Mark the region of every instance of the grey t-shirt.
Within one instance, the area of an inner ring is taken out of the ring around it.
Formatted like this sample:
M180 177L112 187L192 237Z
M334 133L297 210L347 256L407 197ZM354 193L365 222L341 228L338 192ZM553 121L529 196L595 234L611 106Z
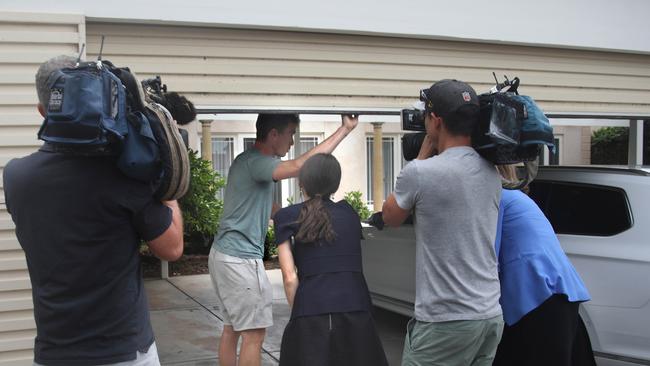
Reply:
M224 197L224 209L214 245L215 249L225 254L241 258L262 258L264 251L264 241L267 231L272 208L273 188L273 172L280 162L278 158L262 154L257 148L251 148L236 157L229 170L228 179Z
M443 153L426 160L414 160L402 170L397 180L394 194L398 205L405 210L415 209L416 256L416 285L415 318L421 321L432 322L487 319L502 314L499 302L500 292L497 262L494 246L501 189L500 182L495 167L479 155L473 148L464 146L446 149Z

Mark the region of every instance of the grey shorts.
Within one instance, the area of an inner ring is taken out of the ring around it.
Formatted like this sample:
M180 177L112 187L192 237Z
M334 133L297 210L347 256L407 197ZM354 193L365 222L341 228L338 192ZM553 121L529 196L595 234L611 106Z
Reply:
M209 260L209 269L211 280L217 296L219 309L223 318L224 325L231 325L235 331L266 328L273 326L272 303L272 288L266 273L261 259L249 259L234 257L220 252L213 248L210 253Z
M491 366L500 340L503 328L503 319L500 315L493 318L482 320L474 320L454 321L430 323L412 319L408 322L402 359L402 366L437 365L462 366Z

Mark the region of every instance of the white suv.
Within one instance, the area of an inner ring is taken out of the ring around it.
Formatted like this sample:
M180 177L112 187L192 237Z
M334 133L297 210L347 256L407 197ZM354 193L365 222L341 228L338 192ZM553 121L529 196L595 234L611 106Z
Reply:
M589 290L592 300L582 305L581 309L599 365L650 365L650 168L636 169L601 167L546 167L541 167L537 178L531 185L531 195L549 219L557 233L562 246ZM414 298L415 259L415 240L413 226L406 223L399 228L387 228L381 231L371 227L364 227L363 257L364 271L375 305L407 315L412 315Z

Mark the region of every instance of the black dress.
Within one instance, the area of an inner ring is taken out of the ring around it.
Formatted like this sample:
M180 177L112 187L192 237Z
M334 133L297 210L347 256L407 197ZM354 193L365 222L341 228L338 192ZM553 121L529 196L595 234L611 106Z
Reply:
M383 348L370 313L371 303L367 285L363 276L361 261L361 227L359 217L350 205L344 201L336 203L325 199L324 204L330 215L336 238L333 242L312 244L296 242L292 249L295 263L298 270L299 284L294 300L290 322L286 326L282 341L280 359L280 366L346 366L377 366L388 365ZM298 227L296 223L302 204L298 204L280 210L274 217L276 240L281 245L292 238L297 232Z

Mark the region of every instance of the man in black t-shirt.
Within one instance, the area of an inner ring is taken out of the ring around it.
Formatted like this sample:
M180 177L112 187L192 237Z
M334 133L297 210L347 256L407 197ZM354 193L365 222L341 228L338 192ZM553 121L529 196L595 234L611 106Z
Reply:
M37 335L35 341L35 365L102 365L119 364L159 365L141 274L139 251L140 243L143 239L158 258L174 261L182 255L183 237L181 212L176 201L159 202L154 199L150 185L129 179L118 170L114 157L74 152L59 152L46 142L36 153L10 161L5 168L3 177L6 206L16 226L16 236L26 255L32 288ZM57 56L41 65L35 77L39 101L38 109L44 116L49 98L48 77L54 70L75 65L76 59L66 56Z

